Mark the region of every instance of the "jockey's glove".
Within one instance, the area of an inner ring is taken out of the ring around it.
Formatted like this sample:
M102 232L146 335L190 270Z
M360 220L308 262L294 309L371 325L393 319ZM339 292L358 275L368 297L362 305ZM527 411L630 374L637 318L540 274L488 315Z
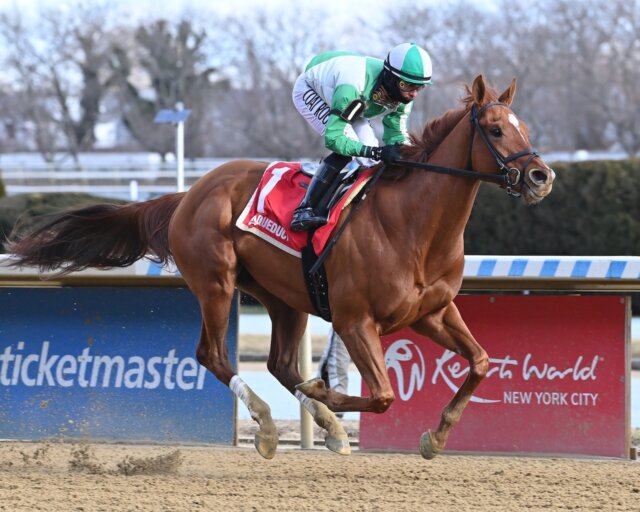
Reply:
M400 158L400 144L393 144L380 147L367 146L363 146L360 156L373 159L387 163L393 163Z

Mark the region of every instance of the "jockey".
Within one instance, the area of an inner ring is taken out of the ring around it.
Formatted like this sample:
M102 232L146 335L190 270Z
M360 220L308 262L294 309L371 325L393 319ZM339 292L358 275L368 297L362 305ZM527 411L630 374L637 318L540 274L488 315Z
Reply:
M314 210L341 170L354 156L360 165L371 166L377 161L392 162L398 157L398 149L396 145L408 143L407 123L413 100L426 84L431 84L432 61L426 51L413 43L403 43L392 48L384 61L374 58L347 52L329 52L320 54L311 59L305 70L297 79L293 88L292 97L295 107L316 132L324 136L325 147L333 152L324 159L315 174L300 205L296 208L291 224L291 230L300 231L326 224L326 218ZM380 147L370 122L371 118L382 116L384 146Z

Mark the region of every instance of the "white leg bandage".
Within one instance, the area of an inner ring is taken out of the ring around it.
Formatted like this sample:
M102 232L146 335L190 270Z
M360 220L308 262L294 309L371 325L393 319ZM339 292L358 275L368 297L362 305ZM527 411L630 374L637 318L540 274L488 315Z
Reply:
M234 375L230 380L229 387L240 400L249 408L249 387L238 375Z
M295 391L295 396L298 400L312 416L316 417L317 410L313 400L308 397L298 390Z

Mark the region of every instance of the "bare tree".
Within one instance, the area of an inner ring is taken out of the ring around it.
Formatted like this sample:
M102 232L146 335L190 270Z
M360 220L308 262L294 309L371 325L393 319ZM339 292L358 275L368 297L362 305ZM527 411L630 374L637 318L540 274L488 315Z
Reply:
M179 100L194 112L186 125L186 155L192 157L210 155L294 158L323 156L325 150L320 137L299 117L291 101L292 85L309 58L322 51L338 49L353 50L382 58L391 46L409 40L428 49L434 64L434 84L417 98L411 118L411 129L421 128L428 119L452 107L475 76L481 72L499 89L515 75L518 79L517 109L527 120L538 150L558 150L619 148L634 156L640 149L640 3L636 0L540 0L536 4L523 0L504 0L486 7L473 0L459 0L438 5L419 0L410 5L391 4L377 16L357 21L358 30L338 31L328 11L305 9L294 11L261 9L213 19L194 13L177 22L159 20L131 26L107 24L111 7L48 11L30 26L17 12L0 15L0 34L5 46L4 79L0 77L0 100L5 105L0 116L6 146L36 148L49 159L61 148L73 154L93 146L95 125L102 114L121 117L140 146L164 155L174 150L174 129L152 123L159 109L173 108ZM317 29L330 23L335 32Z
M476 73L485 73L493 83L505 82L515 75L518 79L518 108L528 120L535 139L546 149L601 149L618 145L631 155L638 152L639 94L639 6L637 1L619 0L543 0L534 4L519 0L503 0L492 8L482 7L468 0L462 0L444 6L432 7L394 7L382 32L423 43L431 53L434 64L434 86L427 91L428 105L440 108L428 110L433 113L451 106L451 90L462 82L468 83ZM423 110L426 102L419 100Z
M158 20L149 24L140 26L127 38L123 36L113 48L112 67L116 73L123 118L131 133L144 148L165 155L174 150L175 139L170 126L154 124L153 120L159 109L173 109L179 101L194 112L188 122L189 135L185 140L185 154L191 157L204 156L205 137L198 137L199 130L206 115L215 88L227 88L226 82L218 80L217 70L209 65L205 48L207 37L205 30L196 30L190 21L182 20L174 26L165 20Z
M601 149L607 147L607 125L602 101L606 96L609 87L608 79L602 75L604 60L603 48L609 44L609 38L600 27L612 23L598 7L599 0L582 3L565 0L559 0L555 2L547 2L549 15L554 23L551 36L555 43L552 54L547 56L554 66L558 79L564 86L564 107L561 114L566 120L565 128L571 135L570 145L575 148L592 149Z
M420 128L431 118L455 106L463 91L463 84L470 83L478 73L488 74L495 66L492 54L484 49L488 36L493 30L493 15L487 14L474 3L462 1L439 6L430 5L426 6L400 5L390 8L384 25L379 31L395 44L405 41L415 42L423 47L429 52L433 66L433 85L428 87L416 100L410 122L413 129Z
M604 62L604 72L609 81L610 87L605 102L609 121L614 133L614 139L627 154L631 156L640 153L640 3L636 1L620 0L614 0L606 3L606 8L609 13L610 26L601 27L609 34L610 44L607 48L607 57Z
M52 159L62 138L60 136L54 113L47 107L48 100L52 95L52 88L45 78L43 59L36 50L34 43L30 40L29 31L17 13L0 15L0 33L5 43L7 68L13 78L5 87L5 97L12 107L9 111L3 111L4 122L12 127L12 132L24 132L47 161Z
M46 11L34 26L29 26L17 11L0 15L0 35L4 40L8 69L19 85L13 88L12 95L19 103L15 110L26 130L32 133L34 144L46 159L51 159L59 148L63 148L76 160L79 151L90 149L95 141L94 130L99 118L101 101L109 85L110 77L105 66L107 53L107 11L100 7L84 7L80 4L70 11L52 10Z
M286 159L324 155L325 151L321 139L297 113L290 97L295 79L303 70L306 63L314 54L334 48L324 34L317 30L317 20L324 15L320 11L307 16L300 12L283 12L277 17L271 16L264 10L258 10L249 18L231 18L224 23L225 31L222 37L226 41L225 52L232 69L232 101L219 104L221 126L217 129L238 142L236 149L242 153L257 156L272 156Z

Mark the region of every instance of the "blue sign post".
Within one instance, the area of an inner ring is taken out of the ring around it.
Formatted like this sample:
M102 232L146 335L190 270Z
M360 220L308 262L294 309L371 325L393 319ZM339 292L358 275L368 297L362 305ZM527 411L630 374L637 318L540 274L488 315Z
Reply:
M0 439L40 439L63 437L116 441L127 441L233 443L235 435L235 399L232 392L196 361L195 354L201 331L200 307L188 289L163 287L74 287L70 288L0 288ZM231 360L237 365L238 321L238 301L234 300L227 339Z
M184 123L191 113L191 109L184 109L183 103L179 102L176 105L176 110L165 109L158 111L153 121L158 124L169 123L176 125L176 150L177 172L177 192L184 192Z

